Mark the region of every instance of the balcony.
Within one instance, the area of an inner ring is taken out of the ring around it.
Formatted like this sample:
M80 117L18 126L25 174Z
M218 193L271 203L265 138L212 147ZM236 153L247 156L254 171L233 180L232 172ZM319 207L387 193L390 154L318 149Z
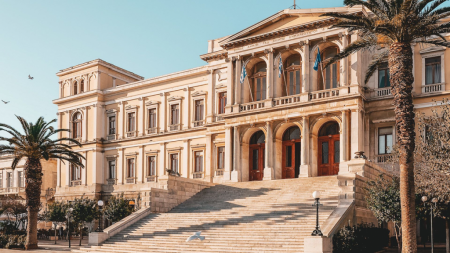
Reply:
M309 100L312 101L320 99L330 98L339 96L340 90L342 88L336 88L332 89L324 90L312 92L309 95Z
M288 96L279 98L275 98L273 102L273 105L274 107L277 106L289 104L301 102L301 94L297 94L297 95Z
M264 108L264 101L257 101L255 102L247 103L240 106L240 112L246 111L250 111L258 109L260 109Z
M111 179L107 179L107 184L110 185L116 185L117 179L113 178L109 178Z
M204 178L203 177L204 173L202 172L194 172L193 174L193 178L196 179Z
M25 188L23 187L8 187L6 188L0 188L0 193L9 194L17 194L21 192L25 192Z
M181 124L174 124L169 126L170 131L176 131L180 130L181 126Z
M116 134L109 134L111 135L107 135L106 140L109 141L116 140Z
M222 169L220 170L216 170L216 176L223 176L224 172L224 170Z
M435 93L445 91L445 83L440 83L438 84L431 84L422 86L422 93Z
M132 178L126 178L126 184L135 184L136 180L136 178L134 177L130 177Z
M198 121L194 121L193 123L194 127L199 127L204 125L204 120L200 120Z
M130 131L126 133L126 137L129 138L131 138L136 137L137 133L137 131Z
M150 134L148 135L153 134L157 134L157 130L159 130L155 127L153 128L148 128L147 130L147 134Z
M374 96L377 97L383 97L392 96L391 89L391 87L386 87L384 88L379 88L374 90Z
M70 182L70 186L72 187L79 186L81 185L81 180L73 180Z
M378 163L386 163L391 162L392 158L392 155L390 154L385 154L381 155L376 155L375 158L375 162Z
M156 182L156 176L147 176L146 178L146 182Z

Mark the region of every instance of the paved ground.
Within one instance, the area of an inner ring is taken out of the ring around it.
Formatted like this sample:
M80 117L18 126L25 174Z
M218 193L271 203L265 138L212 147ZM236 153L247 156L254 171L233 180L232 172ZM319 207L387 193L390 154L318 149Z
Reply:
M55 246L54 241L44 241L40 240L39 243L39 249L37 250L33 250L30 252L41 252L50 253L55 252L53 253L62 252L70 252L71 249L78 249L80 248L79 244L79 240L72 240L71 243L71 248L68 247L69 242L64 240L60 241L57 241L57 243ZM14 253L21 252L18 250L12 250L0 249L0 253ZM83 238L82 242L82 246L86 246L88 244L88 240Z
M435 246L434 253L445 253L445 245L443 244L439 244ZM418 249L418 253L431 253L431 248L429 244L427 244L426 248L423 248L423 246L419 246ZM391 249L386 252L387 253L398 253L397 249Z

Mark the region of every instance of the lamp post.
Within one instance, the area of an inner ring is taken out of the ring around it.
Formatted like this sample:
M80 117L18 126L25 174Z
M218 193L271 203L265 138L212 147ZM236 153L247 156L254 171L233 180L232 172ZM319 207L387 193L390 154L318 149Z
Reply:
M68 221L68 236L69 244L69 248L71 248L71 244L70 235L71 237L70 230L70 223L71 213L73 212L73 208L71 207L70 207L67 212L66 217Z
M431 253L434 253L434 243L433 226L433 207L431 203L430 208L430 216L431 234ZM424 203L428 201L428 197L427 196L423 196L421 199ZM437 198L436 198L434 198L430 201L435 204L436 207L438 200Z
M104 204L105 203L101 200L98 201L99 212L100 210L100 215L98 227L96 231L97 232L103 232L103 228L102 224L103 220L102 213L102 208Z
M311 235L314 236L323 236L323 235L320 229L319 222L319 206L321 205L319 201L320 199L320 193L319 191L315 191L313 194L313 197L315 200L314 204L311 206L316 206L316 227L314 231L313 231Z

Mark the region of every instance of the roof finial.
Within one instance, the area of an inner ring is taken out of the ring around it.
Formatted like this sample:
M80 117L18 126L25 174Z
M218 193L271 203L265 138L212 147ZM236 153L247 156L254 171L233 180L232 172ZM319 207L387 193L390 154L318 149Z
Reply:
M296 0L294 0L294 5L289 8L291 9L297 9Z

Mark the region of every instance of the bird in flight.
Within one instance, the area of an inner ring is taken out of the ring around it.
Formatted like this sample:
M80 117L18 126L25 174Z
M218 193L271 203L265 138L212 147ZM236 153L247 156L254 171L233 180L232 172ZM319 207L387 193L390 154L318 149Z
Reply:
M33 80L35 78L30 76L30 75L28 75L28 79Z
M7 104L11 101L7 101L1 100L4 104Z
M200 239L202 242L205 238L205 236L199 236L201 235L201 231L197 232L193 234L195 235L190 236L186 241L187 242L198 239Z

